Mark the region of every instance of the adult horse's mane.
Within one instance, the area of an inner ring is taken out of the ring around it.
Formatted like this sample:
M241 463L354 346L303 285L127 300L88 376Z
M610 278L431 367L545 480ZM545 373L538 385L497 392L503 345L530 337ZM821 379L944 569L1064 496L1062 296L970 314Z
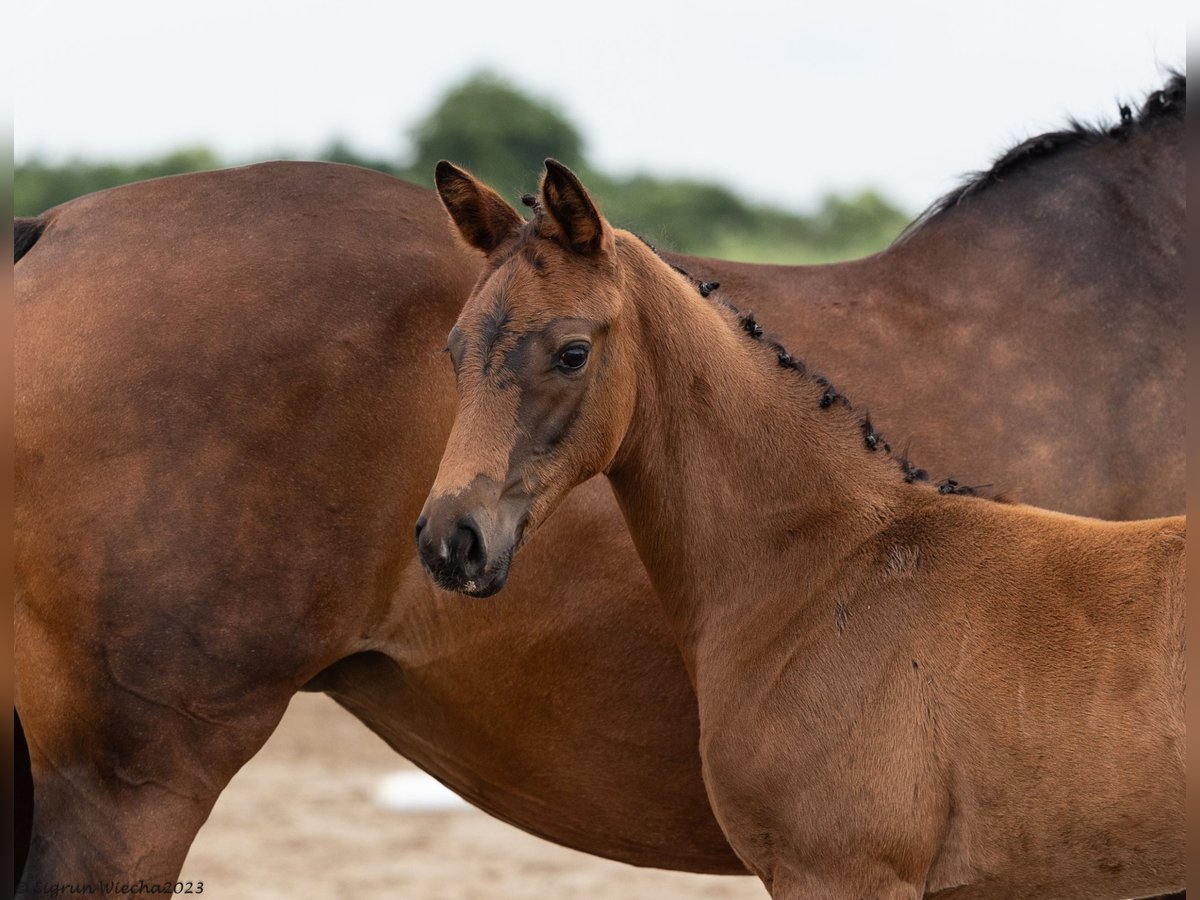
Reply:
M1024 170L1049 157L1056 156L1066 150L1091 147L1111 141L1120 142L1136 132L1152 128L1166 121L1179 121L1184 117L1186 96L1186 75L1173 69L1164 87L1149 94L1136 112L1126 104L1118 103L1119 117L1118 122L1091 124L1069 119L1065 128L1028 138L1010 149L997 158L990 168L967 175L960 185L936 200L910 223L895 240L894 245L902 242L935 217L1012 175Z

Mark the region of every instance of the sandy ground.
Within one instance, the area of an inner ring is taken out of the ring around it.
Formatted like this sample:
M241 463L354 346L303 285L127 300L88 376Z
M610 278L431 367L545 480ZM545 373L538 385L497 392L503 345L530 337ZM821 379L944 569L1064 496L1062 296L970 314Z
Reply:
M195 842L180 879L205 882L204 896L215 898L328 898L382 896L419 900L532 900L571 898L759 900L768 896L755 878L696 875L641 869L585 855L525 834L472 808L402 813L382 807L375 799L384 778L410 766L356 720L323 695L297 695L268 745L233 779Z

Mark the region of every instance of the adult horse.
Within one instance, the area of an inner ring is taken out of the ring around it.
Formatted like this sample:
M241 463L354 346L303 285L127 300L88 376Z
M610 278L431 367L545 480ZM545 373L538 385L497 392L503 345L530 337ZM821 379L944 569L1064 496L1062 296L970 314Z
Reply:
M528 547L500 608L432 590L415 558L411 530L446 440L455 406L451 369L439 350L483 263L455 237L433 193L371 172L321 164L273 164L131 185L73 201L16 226L16 644L17 704L28 740L37 796L26 881L173 880L192 839L227 780L267 739L296 689L325 690L407 757L495 816L562 844L637 864L712 872L744 872L712 817L700 778L694 694L606 486L589 483ZM785 335L802 335L809 360L850 391L869 381L876 415L915 434L922 460L938 473L1004 483L1039 504L1118 518L1182 509L1183 249L1183 78L1176 78L1115 129L1073 128L1024 143L937 208L891 249L861 262L806 268L754 266L676 257L675 262L761 312Z

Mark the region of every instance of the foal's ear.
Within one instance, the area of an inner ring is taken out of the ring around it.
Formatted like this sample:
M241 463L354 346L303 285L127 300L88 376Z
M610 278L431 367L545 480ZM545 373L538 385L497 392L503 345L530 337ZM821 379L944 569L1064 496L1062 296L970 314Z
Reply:
M439 197L462 236L470 245L488 254L493 251L519 227L524 224L524 219L493 190L463 170L442 159L436 166L435 181Z
M611 242L611 230L577 176L569 168L549 157L545 162L546 170L541 184L542 206L550 215L558 227L568 247L581 254L595 254Z

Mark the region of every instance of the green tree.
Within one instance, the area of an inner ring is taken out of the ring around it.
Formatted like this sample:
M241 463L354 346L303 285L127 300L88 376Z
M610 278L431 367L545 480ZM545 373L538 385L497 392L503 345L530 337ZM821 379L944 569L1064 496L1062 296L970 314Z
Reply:
M511 200L523 191L533 190L544 158L551 155L575 169L584 168L584 144L581 134L551 103L527 95L493 72L479 72L449 91L434 109L410 131L413 153L407 176L420 183L431 184L436 161L446 159L466 167Z
M867 190L852 196L829 195L825 197L813 222L822 233L824 242L830 247L846 247L850 246L869 247L883 245L895 237L907 223L908 217L874 191Z
M722 185L687 179L669 179L640 174L621 179L611 179L597 173L585 177L587 185L608 219L616 225L637 232L657 245L674 249L708 247L719 234L742 231L754 225L755 213L740 197Z
M35 157L16 166L14 173L14 215L36 215L54 206L84 194L132 182L158 177L219 168L222 163L211 150L203 147L191 147L177 150L156 158L134 163L97 162L75 159L54 165Z
M401 167L388 160L361 154L346 141L339 137L330 142L324 149L317 154L317 159L324 161L358 166L385 172L393 175L402 176L406 174Z
M719 183L636 174L614 178L589 166L583 138L576 128L553 104L526 94L498 75L482 72L451 88L425 118L411 130L412 146L408 165L361 154L344 140L333 140L318 158L376 169L430 186L437 159L445 158L466 166L512 201L523 191L534 190L544 157L552 155L578 171L613 224L638 232L665 249L754 262L813 263L863 256L887 245L905 225L907 216L874 191L827 196L815 213L809 215L749 201ZM32 215L79 195L133 181L217 167L225 163L201 146L134 163L81 160L52 164L34 157L15 166L14 203L16 215Z

